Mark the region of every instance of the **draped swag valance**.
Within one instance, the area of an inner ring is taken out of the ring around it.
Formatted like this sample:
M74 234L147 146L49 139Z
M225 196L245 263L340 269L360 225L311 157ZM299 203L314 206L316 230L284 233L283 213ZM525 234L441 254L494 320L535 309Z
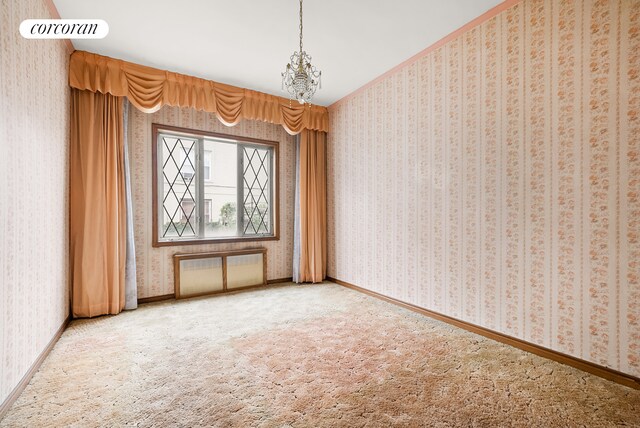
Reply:
M291 134L297 134L304 129L328 132L328 113L326 107L302 105L289 99L181 74L156 69L83 51L75 51L70 57L69 76L70 87L117 96L126 96L130 102L142 111L150 113L157 111L164 105L188 107L215 113L222 122L228 125L235 125L243 119L258 120L281 125Z

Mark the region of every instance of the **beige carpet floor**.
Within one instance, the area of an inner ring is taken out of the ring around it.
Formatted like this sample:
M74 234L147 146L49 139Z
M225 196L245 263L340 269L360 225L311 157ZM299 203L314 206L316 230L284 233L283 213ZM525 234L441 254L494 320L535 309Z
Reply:
M122 315L73 322L15 404L0 423L1 427L100 427L104 426L179 427L384 427L388 426L477 427L527 426L532 427L579 427L640 426L640 392L475 335L328 282L320 285L282 286L231 295L150 304Z

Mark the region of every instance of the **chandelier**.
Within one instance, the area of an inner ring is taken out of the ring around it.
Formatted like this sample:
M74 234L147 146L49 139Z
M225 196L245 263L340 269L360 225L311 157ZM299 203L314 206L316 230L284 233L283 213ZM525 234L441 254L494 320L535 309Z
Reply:
M309 103L319 85L321 89L321 71L317 70L311 63L311 57L303 49L303 45L302 0L300 0L300 23L299 27L300 31L299 51L294 53L290 58L290 62L286 65L286 69L282 74L282 88L288 92L291 99L297 99L300 104Z

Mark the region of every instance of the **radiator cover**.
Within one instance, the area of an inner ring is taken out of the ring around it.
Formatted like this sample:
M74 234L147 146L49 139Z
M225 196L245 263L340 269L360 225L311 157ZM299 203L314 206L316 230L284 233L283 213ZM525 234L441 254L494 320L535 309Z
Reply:
M219 293L246 288L267 285L266 270L266 248L250 248L250 249L178 254L173 255L174 263L174 274L176 299Z

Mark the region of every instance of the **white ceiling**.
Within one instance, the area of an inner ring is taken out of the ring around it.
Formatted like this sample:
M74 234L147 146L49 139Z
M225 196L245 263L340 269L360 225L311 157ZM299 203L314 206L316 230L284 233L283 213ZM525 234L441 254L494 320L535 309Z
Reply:
M104 19L110 26L109 36L101 40L73 40L75 48L141 64L204 78L282 96L280 75L298 44L298 0L53 0L62 18ZM315 94L314 103L327 106L345 96L502 2L497 0L308 0L304 4L304 48L313 58L313 62L322 72L322 89Z

